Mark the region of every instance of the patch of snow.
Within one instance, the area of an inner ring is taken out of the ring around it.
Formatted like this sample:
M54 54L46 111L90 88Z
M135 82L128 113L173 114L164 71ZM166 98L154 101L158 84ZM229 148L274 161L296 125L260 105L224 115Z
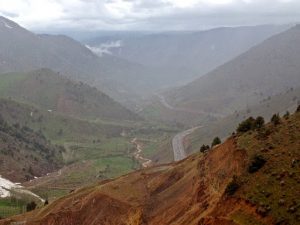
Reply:
M47 111L51 113L52 112L54 111L49 109Z
M13 27L9 25L4 21L2 21L5 27L9 29L12 29Z
M3 178L0 175L0 198L2 198L9 197L11 193L10 192L11 189L16 188L21 188L21 186L12 182L8 180Z
M43 202L44 202L44 199L28 190L24 189L25 188L18 183L14 183L6 179L1 177L1 174L0 176L0 198L4 198L12 196L11 195L11 191L13 191L17 193L25 194L30 195L39 199Z

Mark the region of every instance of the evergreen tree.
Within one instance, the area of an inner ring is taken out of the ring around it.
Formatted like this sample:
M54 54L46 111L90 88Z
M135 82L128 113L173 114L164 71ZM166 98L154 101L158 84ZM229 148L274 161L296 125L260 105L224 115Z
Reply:
M212 144L211 145L212 147L217 145L221 144L221 139L219 137L215 137L213 140Z
M276 114L274 114L271 119L271 123L275 125L281 124L280 123L280 117L278 113Z

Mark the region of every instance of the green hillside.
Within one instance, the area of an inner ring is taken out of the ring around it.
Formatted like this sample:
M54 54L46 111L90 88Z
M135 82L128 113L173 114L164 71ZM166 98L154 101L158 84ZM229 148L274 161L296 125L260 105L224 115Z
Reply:
M30 103L52 112L53 111L73 116L85 119L133 120L137 120L139 117L100 91L81 82L74 82L48 69L42 69L26 73L12 73L0 75L0 96L7 97L28 103Z
M18 123L12 125L7 123L0 114L0 167L1 175L13 181L17 181L17 182L29 180L35 177L41 176L58 169L63 164L62 155L65 150L62 147L51 145L50 141L44 136L42 132L38 132L33 130L27 126L23 126Z

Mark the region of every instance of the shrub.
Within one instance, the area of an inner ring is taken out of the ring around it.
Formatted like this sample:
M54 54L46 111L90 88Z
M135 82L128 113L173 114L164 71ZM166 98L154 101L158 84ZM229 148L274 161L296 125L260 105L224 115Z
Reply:
M280 117L278 113L276 114L274 114L271 119L271 123L276 126L276 125L280 124Z
M263 127L265 123L265 122L263 117L260 116L256 118L254 126L256 129L259 129Z
M200 149L200 152L203 153L211 148L207 145L202 145Z
M232 180L227 186L225 190L225 193L230 196L234 195L237 190L239 189L240 185L238 181L237 182L237 178L235 175Z
M240 123L237 129L237 132L242 133L249 131L253 129L253 124L255 123L255 119L252 117L250 117L244 121Z
M283 117L286 119L288 119L290 115L289 111L286 111L286 112Z
M31 202L26 205L26 208L27 212L31 211L35 209L36 209L37 205L34 201Z
M255 155L252 160L248 168L248 172L250 173L254 173L256 172L263 167L266 162L266 161L263 157L259 155Z
M260 129L264 126L265 122L263 117L260 116L255 119L252 117L250 117L244 121L240 123L237 129L237 132L242 133L252 130L256 129Z
M212 147L217 145L221 144L221 139L219 137L215 137L213 140L212 144L211 145Z
M258 130L257 138L260 139L264 139L268 137L271 133L272 131L271 129L267 127L264 127Z

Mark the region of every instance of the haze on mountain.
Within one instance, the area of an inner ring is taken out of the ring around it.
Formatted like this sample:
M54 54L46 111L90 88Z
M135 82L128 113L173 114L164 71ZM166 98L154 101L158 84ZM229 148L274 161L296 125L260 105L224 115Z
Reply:
M299 20L300 3L295 0L143 0L76 0L72 1L32 0L0 1L0 225L16 224L55 225L77 224L186 225L240 225L255 224L298 225L300 221L300 173L300 43L300 25L295 25Z
M242 109L263 99L289 89L299 87L300 83L299 69L300 49L299 43L300 39L300 28L299 25L284 32L274 36L254 47L227 63L219 67L211 72L187 85L174 90L169 93L171 103L180 107L187 107L194 110L199 109L209 112L224 113L231 113L236 110Z

